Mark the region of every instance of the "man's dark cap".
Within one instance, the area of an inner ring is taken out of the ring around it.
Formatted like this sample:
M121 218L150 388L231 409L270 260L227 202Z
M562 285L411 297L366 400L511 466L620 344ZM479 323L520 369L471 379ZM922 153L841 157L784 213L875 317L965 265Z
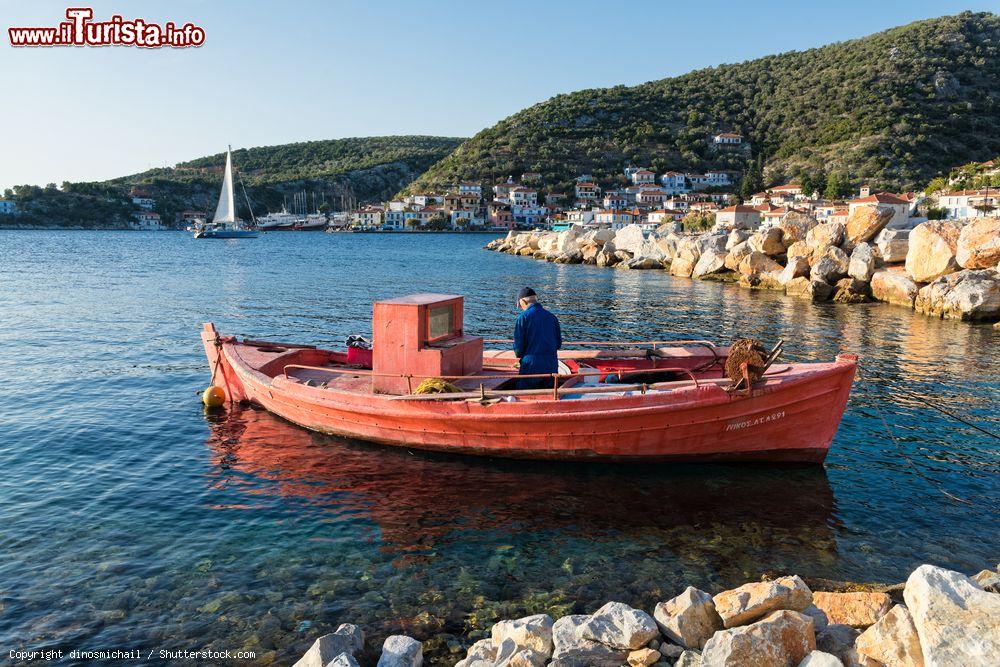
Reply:
M519 291L518 296L518 303L519 301L528 297L536 296L535 292L532 288L524 287Z

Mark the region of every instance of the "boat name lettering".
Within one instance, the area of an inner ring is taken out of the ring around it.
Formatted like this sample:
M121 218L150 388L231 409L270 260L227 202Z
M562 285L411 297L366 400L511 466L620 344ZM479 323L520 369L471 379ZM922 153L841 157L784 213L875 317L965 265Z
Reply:
M727 425L725 430L728 432L743 429L778 420L783 418L785 415L785 411L780 411L765 416L736 422L732 422Z

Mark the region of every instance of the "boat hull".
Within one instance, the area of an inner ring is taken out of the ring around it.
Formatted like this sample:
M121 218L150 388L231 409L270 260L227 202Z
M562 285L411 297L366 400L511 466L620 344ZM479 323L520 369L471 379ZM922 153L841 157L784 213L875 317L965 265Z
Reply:
M228 230L226 231L206 231L196 233L194 238L201 239L225 239L248 238L254 238L258 237L258 232L249 230Z
M207 329L202 335L211 369L217 367L215 385L223 386L232 400L250 402L309 430L393 446L482 456L547 460L668 461L743 461L820 463L824 460L845 409L856 366L856 358L843 354L832 364L814 364L786 376L768 378L747 395L728 393L715 382L658 392L614 392L586 397L482 404L477 401L415 401L377 394L334 390L300 383L281 375L271 377L255 367L252 351Z

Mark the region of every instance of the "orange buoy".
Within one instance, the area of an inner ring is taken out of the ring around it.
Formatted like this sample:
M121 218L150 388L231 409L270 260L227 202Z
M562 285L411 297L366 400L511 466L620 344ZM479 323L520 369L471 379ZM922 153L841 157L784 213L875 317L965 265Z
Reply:
M211 408L221 407L226 402L226 394L223 388L216 386L210 386L202 393L202 400L205 406Z

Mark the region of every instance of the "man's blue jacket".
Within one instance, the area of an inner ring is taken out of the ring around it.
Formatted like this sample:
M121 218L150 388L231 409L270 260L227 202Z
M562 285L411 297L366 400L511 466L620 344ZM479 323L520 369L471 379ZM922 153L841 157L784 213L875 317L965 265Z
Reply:
M536 303L530 306L517 317L514 330L514 353L521 360L520 374L554 373L558 371L558 362L557 351L562 345L561 329L557 317Z

